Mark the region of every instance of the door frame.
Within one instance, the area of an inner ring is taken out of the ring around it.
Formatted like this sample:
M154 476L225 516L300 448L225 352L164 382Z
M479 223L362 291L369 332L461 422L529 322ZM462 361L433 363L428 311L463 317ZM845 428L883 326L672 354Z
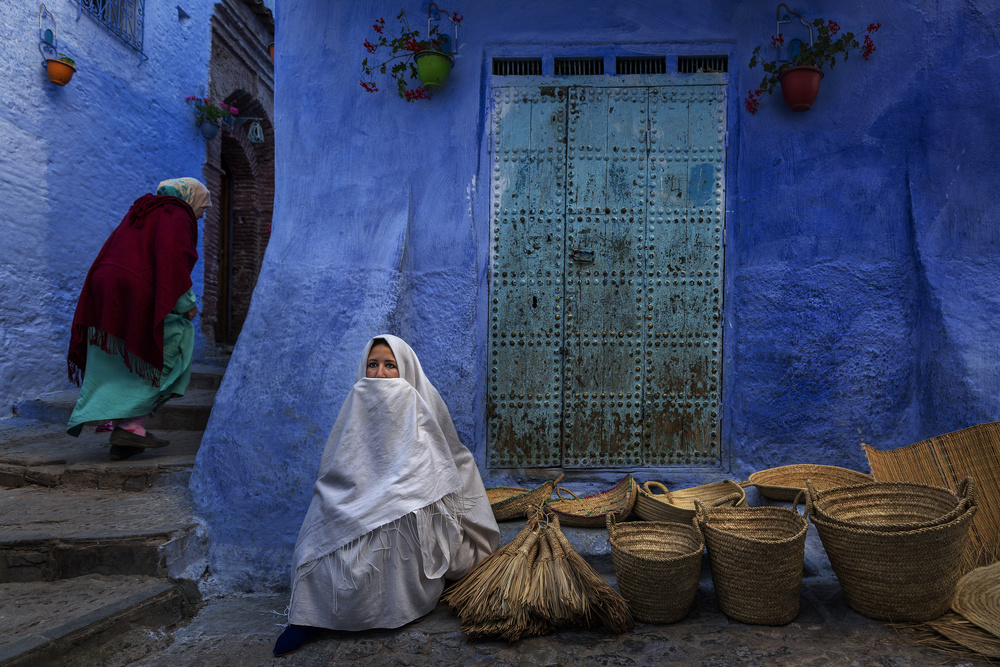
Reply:
M736 225L732 203L736 197L736 157L731 150L738 127L738 100L729 73L640 75L606 75L563 77L552 76L554 58L573 56L584 57L605 56L605 72L614 71L615 56L642 56L672 51L675 55L666 55L669 71L671 62L676 67L678 52L685 55L687 50L672 44L631 46L584 45L549 48L541 56L542 76L492 76L492 58L521 58L538 57L539 45L501 47L486 50L482 73L488 84L484 89L479 171L477 178L484 186L477 189L477 208L481 213L479 226L481 263L480 296L477 316L479 349L476 356L482 360L480 390L477 397L481 418L477 419L476 440L484 445L477 449L477 459L483 468L496 474L513 474L528 477L544 476L557 468L509 468L490 465L488 451L490 446L489 409L491 302L491 284L494 234L491 206L494 110L492 106L493 88L501 86L557 86L580 85L603 86L654 86L666 83L685 84L705 83L725 86L726 125L723 209L726 217L722 238L723 295L720 328L722 334L719 375L718 437L720 458L718 464L704 465L699 464L643 467L629 466L629 470L666 469L679 474L718 473L733 469L734 412L727 378L735 345L734 324L731 312L734 276L731 256L726 250ZM566 469L579 477L621 475L622 468L600 468ZM700 45L698 51L707 54L726 54L732 63L732 44Z

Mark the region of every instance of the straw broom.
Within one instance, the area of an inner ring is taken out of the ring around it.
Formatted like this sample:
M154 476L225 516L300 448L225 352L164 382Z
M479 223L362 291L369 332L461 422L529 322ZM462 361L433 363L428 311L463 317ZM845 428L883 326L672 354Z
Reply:
M496 607L495 601L506 577L509 566L524 544L533 534L538 524L538 517L532 517L521 532L512 540L482 561L461 579L446 590L441 599L448 603L453 612L465 623L479 624L495 620L499 614L490 611Z
M619 593L576 552L560 529L558 517L553 517L550 527L566 555L569 567L582 589L586 593L588 626L592 624L590 620L594 617L614 632L621 634L634 629L634 623L625 600Z

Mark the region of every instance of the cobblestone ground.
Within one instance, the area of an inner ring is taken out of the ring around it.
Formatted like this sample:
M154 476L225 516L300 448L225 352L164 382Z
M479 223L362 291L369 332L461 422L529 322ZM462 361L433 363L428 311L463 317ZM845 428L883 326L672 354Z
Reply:
M514 644L488 641L471 641L461 632L458 620L442 603L428 619L397 630L354 633L328 632L293 655L275 659L270 652L284 624L285 597L224 598L209 602L191 623L175 633L171 645L132 664L142 666L262 666L305 667L333 665L449 665L536 666L565 665L633 666L673 664L713 667L738 666L859 665L895 666L918 665L989 665L989 661L963 659L919 645L908 631L865 618L848 609L836 581L817 579L803 582L802 612L794 622L782 627L754 626L730 621L719 610L709 583L703 578L699 596L689 616L679 623L661 626L638 624L633 632L618 636L603 629L589 630L565 629L544 637L527 639ZM145 641L162 646L163 637L148 637Z

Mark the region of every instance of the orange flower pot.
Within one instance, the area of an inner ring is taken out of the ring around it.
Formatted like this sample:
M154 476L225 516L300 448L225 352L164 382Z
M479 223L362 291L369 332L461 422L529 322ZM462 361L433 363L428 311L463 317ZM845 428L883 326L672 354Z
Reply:
M76 68L61 60L55 59L47 59L47 73L50 80L53 84L60 86L65 86L71 79L76 70Z
M796 112L808 111L815 101L818 95L820 81L824 75L820 68L809 66L797 66L785 69L781 74L779 80L783 99L791 111Z

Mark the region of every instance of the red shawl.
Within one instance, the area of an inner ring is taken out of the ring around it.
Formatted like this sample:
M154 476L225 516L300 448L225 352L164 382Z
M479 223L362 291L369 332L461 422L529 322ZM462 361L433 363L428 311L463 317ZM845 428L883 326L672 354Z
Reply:
M130 371L158 386L163 365L164 320L180 298L192 285L190 274L197 260L197 224L193 209L183 200L174 196L146 194L135 201L122 221L106 242L88 272L73 319L68 357L69 377L79 385L86 367L88 344L95 344L108 353L119 354Z

